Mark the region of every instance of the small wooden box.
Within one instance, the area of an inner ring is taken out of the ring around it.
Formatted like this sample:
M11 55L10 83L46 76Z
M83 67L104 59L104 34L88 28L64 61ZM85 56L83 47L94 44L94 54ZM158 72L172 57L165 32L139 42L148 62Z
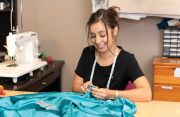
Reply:
M155 57L153 60L154 83L153 88L153 100L157 100L172 101L180 101L180 76L175 77L174 74L175 69L180 68L180 58L171 58L159 57Z

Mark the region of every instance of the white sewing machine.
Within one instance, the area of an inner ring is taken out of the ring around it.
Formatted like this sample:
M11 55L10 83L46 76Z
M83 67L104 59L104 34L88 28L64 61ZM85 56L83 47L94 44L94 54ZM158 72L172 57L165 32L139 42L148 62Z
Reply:
M43 65L44 66L48 63L44 61L42 61L39 59L38 58L39 53L38 52L38 46L39 46L37 33L35 32L22 32L24 33L13 34L11 33L7 36L6 41L6 46L5 46L7 50L9 59L4 62L0 63L0 77L7 78L12 78L14 83L17 83L17 78L28 73L31 75L29 76L33 76L33 71L37 69L43 69Z

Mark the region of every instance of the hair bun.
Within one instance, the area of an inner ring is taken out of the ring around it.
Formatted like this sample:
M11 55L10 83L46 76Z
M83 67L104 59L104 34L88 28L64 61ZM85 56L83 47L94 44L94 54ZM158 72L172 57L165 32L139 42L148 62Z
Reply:
M117 22L120 20L119 14L120 10L120 8L115 6L111 6L113 7L109 7L107 10L108 13L109 11L111 15L112 14L114 18L115 18Z
M118 16L119 11L120 13L120 8L115 6L111 6L113 7L109 7L107 10L112 12L114 15Z

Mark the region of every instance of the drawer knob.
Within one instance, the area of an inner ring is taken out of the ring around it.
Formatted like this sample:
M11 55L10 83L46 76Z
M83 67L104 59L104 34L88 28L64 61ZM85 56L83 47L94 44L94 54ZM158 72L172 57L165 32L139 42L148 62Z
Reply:
M162 89L166 89L171 90L174 88L171 86L161 86Z
M180 78L180 68L175 68L174 73L174 77Z

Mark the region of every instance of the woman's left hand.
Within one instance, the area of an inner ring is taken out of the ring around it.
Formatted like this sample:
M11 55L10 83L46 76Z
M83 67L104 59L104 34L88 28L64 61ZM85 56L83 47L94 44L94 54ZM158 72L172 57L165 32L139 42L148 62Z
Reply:
M91 89L93 90L91 91L92 95L98 99L104 99L102 100L107 99L111 99L110 92L111 91L105 88L99 88L95 87Z

